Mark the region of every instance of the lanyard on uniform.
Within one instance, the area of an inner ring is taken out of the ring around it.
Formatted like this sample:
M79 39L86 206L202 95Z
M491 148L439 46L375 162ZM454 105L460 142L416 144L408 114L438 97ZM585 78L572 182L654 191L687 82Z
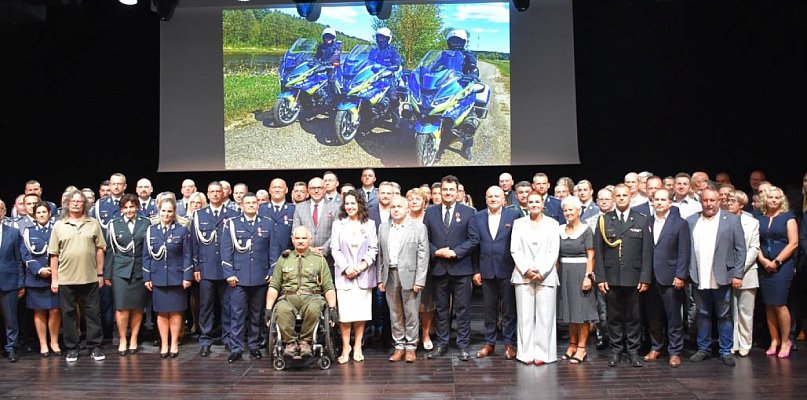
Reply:
M618 247L618 254L621 259L622 256L622 240L618 239L612 242L609 241L607 237L605 232L604 219L604 214L601 214L599 218L599 226L602 238L605 243L611 248Z

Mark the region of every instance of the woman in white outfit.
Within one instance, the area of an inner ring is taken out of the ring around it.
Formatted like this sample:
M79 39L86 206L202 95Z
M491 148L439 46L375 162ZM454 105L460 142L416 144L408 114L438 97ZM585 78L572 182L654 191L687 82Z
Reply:
M372 320L372 289L377 286L377 282L374 264L377 253L377 235L374 221L369 219L367 208L363 199L357 192L350 190L343 198L338 220L332 224L331 251L334 261L334 281L337 293L342 341L342 354L337 360L341 365L348 361L351 350L353 351L353 359L357 362L363 361L362 340L366 321ZM354 343L352 349L350 345L351 328L353 329Z
M511 280L515 287L517 317L517 334L518 348L516 358L525 364L540 365L557 361L556 336L556 305L557 287L559 283L556 267L559 252L560 240L559 222L543 215L543 197L533 190L527 198L529 217L517 219L513 227L511 242L511 252L516 265Z
M740 216L745 238L747 251L744 273L741 288L732 288L732 311L734 326L733 345L732 350L743 357L747 356L752 348L753 328L753 321L756 293L759 286L757 267L757 259L760 247L759 232L759 221L749 213L743 211L748 201L748 196L740 190L729 191L727 207L729 212Z

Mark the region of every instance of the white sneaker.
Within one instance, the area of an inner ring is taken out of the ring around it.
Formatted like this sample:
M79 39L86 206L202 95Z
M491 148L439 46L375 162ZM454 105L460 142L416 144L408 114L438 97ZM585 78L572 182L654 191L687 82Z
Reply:
M106 358L100 347L97 347L93 349L91 357L96 361L102 361Z

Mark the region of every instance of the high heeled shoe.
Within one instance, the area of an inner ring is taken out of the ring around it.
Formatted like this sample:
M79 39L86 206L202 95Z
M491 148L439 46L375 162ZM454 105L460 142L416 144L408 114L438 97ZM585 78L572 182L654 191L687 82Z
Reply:
M570 356L569 363L572 364L579 364L585 362L587 358L587 352L581 357L579 357L577 351L571 358Z
M159 357L163 359L168 358L168 353L166 352L161 352Z
M777 355L777 348L779 347L777 343L777 345L771 344L771 345L767 351L766 350L766 355L768 356L772 356Z
M177 358L178 356L178 351L176 352L170 352L169 354L171 359L172 358Z
M564 354L559 358L562 360L568 360L572 358L577 350L577 344L575 343L570 343L569 346L570 349L573 345L575 349L575 352L568 352Z
M793 342L789 341L785 344L784 344L780 347L780 351L778 352L777 357L781 359L789 358L791 349L792 349L792 343ZM783 350L787 345L787 351Z

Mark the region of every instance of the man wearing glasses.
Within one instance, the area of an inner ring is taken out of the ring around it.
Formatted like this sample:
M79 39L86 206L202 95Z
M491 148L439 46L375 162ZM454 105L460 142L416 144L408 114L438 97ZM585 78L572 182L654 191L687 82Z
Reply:
M330 241L332 225L338 211L338 203L324 201L325 190L324 179L316 177L309 181L308 185L309 199L296 205L293 220L293 230L300 226L304 226L310 230L312 240L311 251L325 257L332 270L333 266L333 262L330 256Z

